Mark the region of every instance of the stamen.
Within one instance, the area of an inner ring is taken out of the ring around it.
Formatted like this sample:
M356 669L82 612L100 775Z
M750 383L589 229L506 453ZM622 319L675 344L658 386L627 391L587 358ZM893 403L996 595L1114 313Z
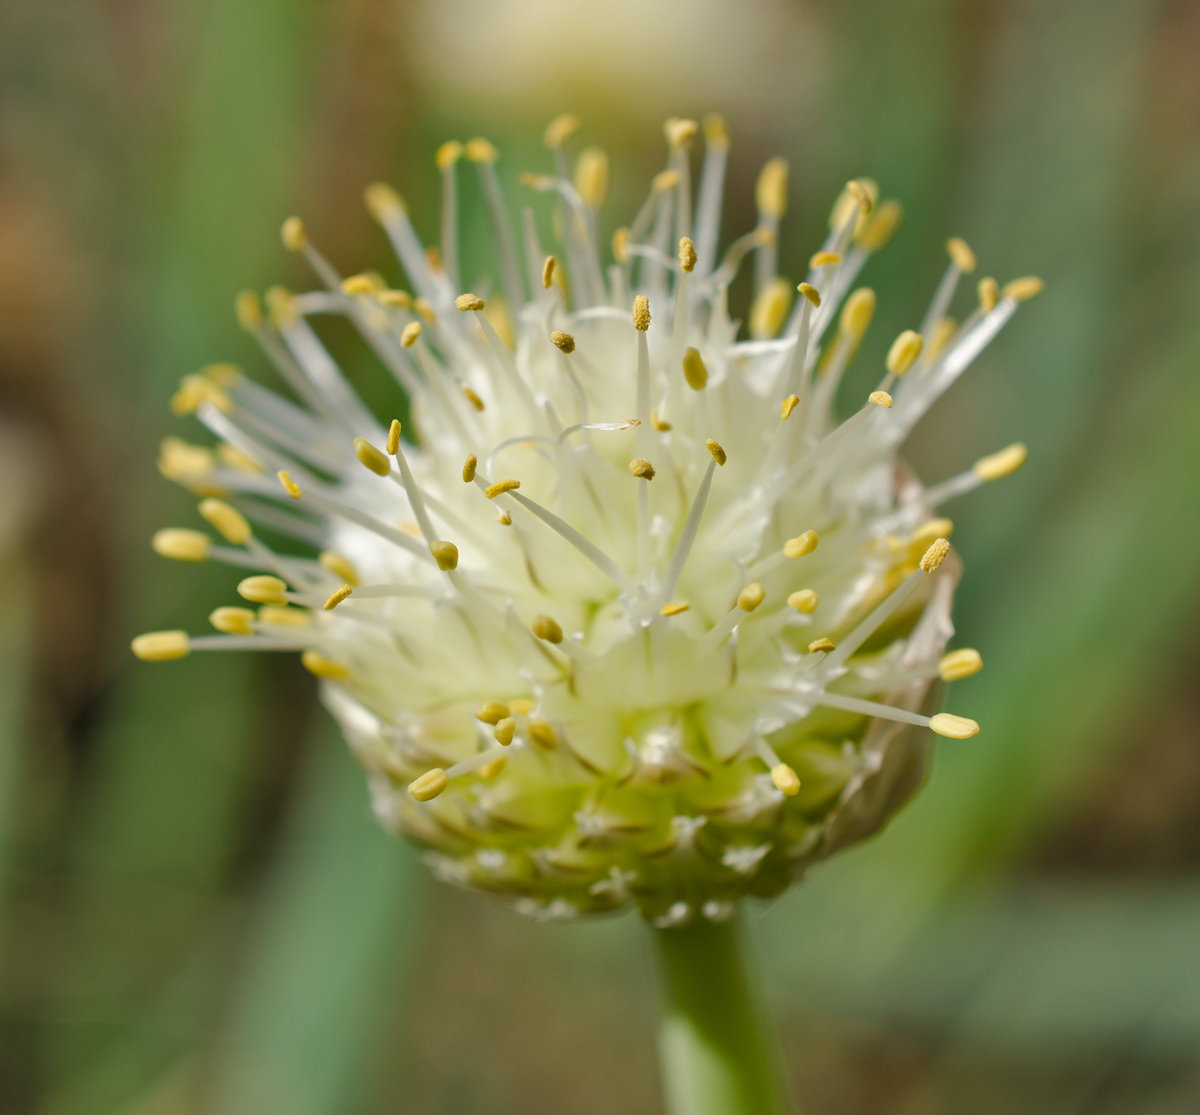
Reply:
M209 614L209 621L216 630L226 634L250 636L255 633L254 624L257 618L256 613L251 609L239 607L219 607Z
M994 309L999 300L1000 294L998 284L994 278L986 277L978 283L977 291L980 308L984 314L989 313Z
M808 650L811 653L823 653L828 654L836 649L835 644L827 637L821 637L809 643Z
M447 572L456 569L459 556L457 547L452 542L436 540L430 543L430 550L440 570Z
M986 483L1009 476L1020 468L1026 461L1028 454L1027 447L1022 443L1015 443L1005 449L977 461L972 468L973 473Z
M494 235L496 239L503 286L508 303L516 310L526 303L524 286L518 265L515 240L508 218L508 213L494 165L500 155L491 143L481 138L469 140L465 148L466 157L476 164L484 194Z
M783 547L783 552L786 558L795 559L805 556L815 551L819 543L819 537L817 531L809 529L798 536L788 540Z
M495 483L486 487L485 492L486 497L490 500L495 498L499 495L519 489L520 485L520 481L510 479Z
M277 471L277 476L283 489L292 499L299 500L302 496L302 491L298 484L293 480L289 472L281 469Z
M781 410L781 416L782 420L786 421L800 401L796 394L791 394L784 400Z
M539 639L555 644L561 644L563 640L563 634L561 626L551 617L544 615L537 615L531 626L534 635Z
M884 408L891 409L893 402L892 396L886 391L878 390L871 393L868 398L869 402Z
M886 246L894 236L903 219L903 208L899 202L889 198L877 207L858 236L857 243L867 252L876 253Z
M198 508L199 512L232 546L244 546L252 532L249 523L240 513L226 502L211 498L201 501Z
M581 152L576 162L574 181L575 188L584 205L593 213L601 208L607 196L609 180L609 159L604 150L595 146L590 146ZM594 238L595 229L591 232Z
M203 562L209 557L212 544L209 536L199 531L180 528L168 528L157 531L152 538L152 549L161 556L180 561Z
M960 238L955 237L946 241L946 249L953 262L961 272L969 274L975 270L977 263L975 254L966 242Z
M391 470L391 465L387 456L363 437L356 437L353 442L354 451L357 458L364 467L380 476L388 476Z
M752 306L750 316L750 333L755 339L772 338L778 336L790 309L793 296L793 287L787 280L777 277L766 280Z
M257 575L243 579L236 588L240 596L255 603L275 605L283 605L287 603L287 585L282 579L268 575Z
M946 713L940 713L930 718L929 726L935 733L948 738L959 739L969 738L977 734L980 729L979 724L974 720Z
M359 583L359 578L355 568L345 557L326 550L319 555L318 560L321 566L353 587L357 587Z
M186 632L177 630L147 633L132 639L131 647L135 656L144 661L158 662L181 658L187 655L191 649L189 637Z
M1029 276L1014 280L1005 285L1001 292L1003 297L1009 298L1018 303L1031 299L1040 293L1044 288L1043 280L1033 276Z
M476 709L474 713L475 718L482 722L493 726L499 724L501 720L509 716L509 705L498 701L490 700L485 702Z
M343 680L349 677L351 672L349 667L344 663L329 658L314 649L308 649L301 654L301 663L304 668L315 676L324 680Z
M323 610L328 611L332 611L339 604L350 596L353 590L351 585L347 584L343 584L333 593L328 597L323 606Z
M695 391L703 390L707 383L708 375L707 369L699 352L695 347L688 347L683 355L682 366L685 380L690 388Z
M894 340L886 359L887 372L896 377L901 377L912 367L924 346L924 339L922 335L912 330L905 330Z
M825 692L816 702L821 705L868 716L931 728L935 733L950 738L968 739L979 731L979 726L975 721L943 713L929 717L890 705L834 693Z
M504 717L496 722L494 728L493 735L496 740L502 747L506 747L511 744L514 737L516 726L516 722L514 718L510 717Z
M647 481L652 481L656 473L650 462L644 459L637 458L631 461L629 465L629 470L634 476Z
M788 595L787 604L801 614L813 614L819 605L819 598L817 593L810 589L803 589Z
M462 478L465 483L472 483L475 477L477 466L477 457L473 454L467 457L462 470ZM495 498L490 495L489 498Z
M938 673L942 680L947 682L959 680L972 676L980 671L983 666L982 658L978 651L970 648L963 648L945 654L938 663Z
M417 802L427 802L439 796L445 789L449 783L449 778L445 770L441 768L433 768L408 785L407 791Z
M660 610L660 614L665 617L670 617L690 610L690 603L686 601L678 601L665 604Z
M546 257L542 272L542 283L544 289L549 290L552 286L556 264L556 259L552 254Z
M673 593L696 538L709 494L716 466L724 464L725 458L724 451L714 442L709 441L709 445L713 460L708 464L703 478L695 496L663 579L663 595L669 596ZM714 445L720 453L719 457L711 450Z

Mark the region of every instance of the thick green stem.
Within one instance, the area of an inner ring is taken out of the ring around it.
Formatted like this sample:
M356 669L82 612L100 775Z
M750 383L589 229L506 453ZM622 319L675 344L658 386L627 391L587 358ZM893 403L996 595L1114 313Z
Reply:
M725 923L697 922L689 926L654 931L662 975L663 1015L660 1027L660 1059L668 1115L784 1115L791 1110L774 1033L768 1023L757 967L751 963L740 916Z

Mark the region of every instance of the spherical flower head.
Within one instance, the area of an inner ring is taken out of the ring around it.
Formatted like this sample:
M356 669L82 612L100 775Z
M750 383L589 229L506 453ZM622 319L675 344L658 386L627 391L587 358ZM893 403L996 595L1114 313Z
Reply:
M139 657L166 661L196 650L296 650L367 774L378 820L422 845L442 879L505 896L536 917L567 917L634 904L660 925L727 917L745 895L774 896L823 856L878 829L924 779L932 732L963 739L979 730L973 720L936 712L941 683L971 675L983 665L975 650L945 652L958 567L938 505L1019 468L1025 448L1016 445L929 489L896 456L904 437L1037 287L1033 279L996 287L958 323L947 317L959 278L975 257L959 239L924 321L893 344L879 387L839 424L834 396L874 314L875 294L855 281L898 224L901 210L866 179L850 183L834 205L828 234L799 285L778 276L778 229L786 208L786 164L772 160L758 186L759 226L718 251L727 131L713 130L693 198L690 159L697 128L674 120L664 167L606 263L596 236L600 155L592 148L572 180L566 148L575 128L554 130L555 174L525 176L526 186L552 195L564 241L549 255L531 218L518 251L495 167L501 153L484 139L444 146L437 159L446 201L440 250L422 247L395 190L369 186L367 204L390 238L412 291L391 288L380 275L339 276L297 219L283 225L284 246L306 256L325 289L241 296L237 313L291 389L280 396L222 364L187 378L172 405L212 431L216 448L164 443L161 471L204 497L199 511L219 537L180 527L159 532L154 547L169 559L225 561L241 570L240 604L214 610L212 636L159 631L134 642ZM330 312L350 319L411 405L411 423L383 422L365 406L326 350L310 319ZM490 288L461 289L455 183L464 159L479 176L500 264ZM747 255L754 255L753 340L729 317L727 290Z

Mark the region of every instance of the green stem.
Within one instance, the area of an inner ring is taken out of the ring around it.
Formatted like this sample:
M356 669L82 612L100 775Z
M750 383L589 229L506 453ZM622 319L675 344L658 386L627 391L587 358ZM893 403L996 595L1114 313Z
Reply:
M699 921L686 927L654 930L662 975L663 1015L660 1027L660 1059L668 1115L784 1115L791 1110L775 1037L769 1026L756 965L751 965L741 915L724 923Z

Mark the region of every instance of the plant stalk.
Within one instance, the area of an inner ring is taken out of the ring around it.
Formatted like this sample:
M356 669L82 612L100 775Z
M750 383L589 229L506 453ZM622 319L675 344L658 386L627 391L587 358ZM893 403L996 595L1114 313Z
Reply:
M787 1115L792 1111L776 1039L768 1020L759 972L752 962L741 914L726 922L699 921L684 927L653 930L661 973L663 1012L659 1036L661 1069L667 1115Z

